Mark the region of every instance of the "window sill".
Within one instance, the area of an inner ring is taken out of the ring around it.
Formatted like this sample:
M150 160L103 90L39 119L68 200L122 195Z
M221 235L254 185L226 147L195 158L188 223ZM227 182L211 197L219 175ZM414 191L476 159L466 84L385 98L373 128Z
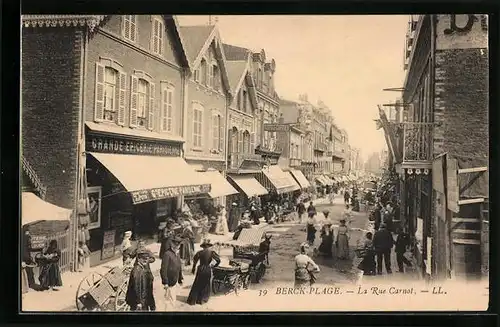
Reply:
M191 151L196 152L203 152L203 148L201 147L193 147L192 146Z

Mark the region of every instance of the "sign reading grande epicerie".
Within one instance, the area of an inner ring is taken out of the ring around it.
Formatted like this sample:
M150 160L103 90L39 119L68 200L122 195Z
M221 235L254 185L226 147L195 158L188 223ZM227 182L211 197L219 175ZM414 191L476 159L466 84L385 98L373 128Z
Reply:
M265 131L274 132L288 132L290 129L290 125L286 124L279 124L271 123L267 123L265 124L264 125L264 129Z
M210 192L211 188L211 184L204 184L200 185L181 186L171 187L157 188L153 189L136 191L131 192L132 199L134 204L142 203L161 199L168 198L176 197L182 195L190 195Z
M130 154L140 155L163 156L181 156L181 144L173 143L165 143L163 142L159 143L148 141L140 141L116 138L115 137L87 134L86 141L86 151L107 153Z

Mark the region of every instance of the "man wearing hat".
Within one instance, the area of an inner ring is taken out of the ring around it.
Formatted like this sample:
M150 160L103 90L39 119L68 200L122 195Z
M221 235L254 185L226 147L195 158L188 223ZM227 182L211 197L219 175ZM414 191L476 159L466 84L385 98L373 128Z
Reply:
M165 248L165 252L163 253L160 274L165 292L165 311L175 308L177 292L177 284L182 285L183 279L181 258L178 256L179 246L181 239L176 236L166 242Z
M391 263L391 250L394 244L394 240L391 233L387 228L387 224L382 223L379 230L375 232L373 239L373 244L375 249L377 260L377 274L382 274L382 261L384 261L385 267L388 274L392 274Z
M124 265L131 260L131 256L133 249L131 239L132 235L132 231L125 231L123 240L121 244L121 251L123 259L123 263Z
M149 264L152 253L141 246L138 250L136 254L137 259L135 264L131 271L125 301L130 307L132 311L156 311L156 306L153 294L153 284L154 278L149 266Z

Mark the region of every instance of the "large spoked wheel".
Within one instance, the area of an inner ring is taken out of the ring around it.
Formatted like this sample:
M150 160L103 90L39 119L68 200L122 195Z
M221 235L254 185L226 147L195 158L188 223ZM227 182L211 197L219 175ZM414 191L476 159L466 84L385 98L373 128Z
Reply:
M80 301L80 297L85 294L89 292L91 288L101 281L104 277L102 274L96 272L92 272L92 273L86 276L80 283L77 289L76 296L76 307L78 311L89 311L87 310L95 311L95 308L86 308L84 304Z
M126 302L126 296L128 288L128 280L127 280L121 284L118 288L115 297L114 306L114 310L120 312L126 311L130 311L130 307Z
M212 282L212 291L214 295L218 293L220 291L222 283L218 280L217 279L213 279Z

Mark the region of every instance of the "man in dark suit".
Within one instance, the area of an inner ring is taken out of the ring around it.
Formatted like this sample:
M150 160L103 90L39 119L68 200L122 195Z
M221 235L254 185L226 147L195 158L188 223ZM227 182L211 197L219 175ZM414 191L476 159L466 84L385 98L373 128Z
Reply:
M156 311L156 306L153 294L153 282L154 278L149 266L152 254L151 252L144 248L139 248L136 254L137 259L131 272L125 301L130 307L132 311Z
M394 240L391 232L387 228L386 224L382 223L379 230L375 232L373 239L373 244L375 249L377 260L377 274L382 274L382 261L384 261L386 270L388 274L392 274L391 263L391 251L394 244Z
M179 251L180 238L176 237L172 237L166 244L165 251L163 254L160 272L162 282L165 292L165 312L174 309L176 304L177 288L177 284L182 285L183 280L182 267L182 263L178 253Z

